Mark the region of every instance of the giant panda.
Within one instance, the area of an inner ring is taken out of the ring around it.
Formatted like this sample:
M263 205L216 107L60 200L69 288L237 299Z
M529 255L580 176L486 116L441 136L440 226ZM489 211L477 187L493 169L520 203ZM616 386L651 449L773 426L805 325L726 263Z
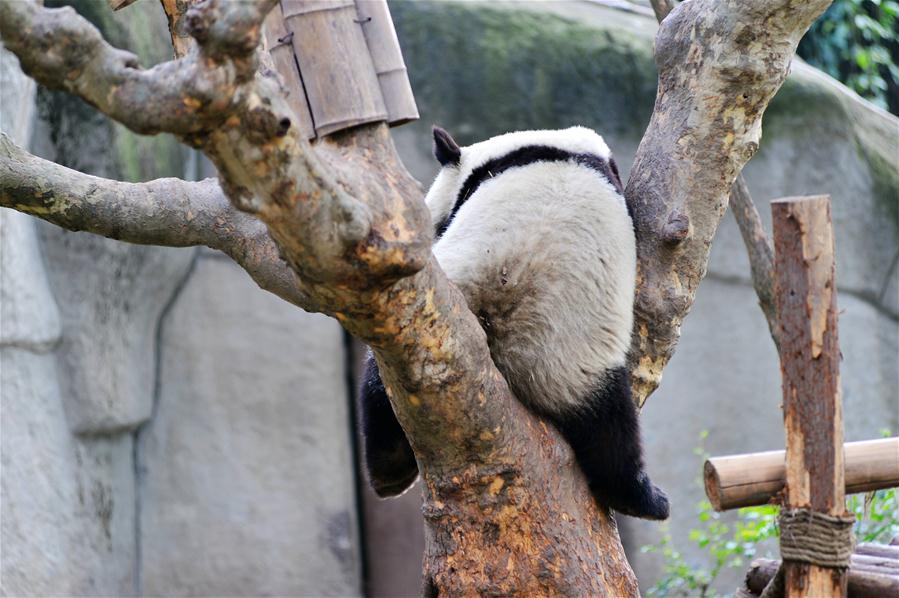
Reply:
M485 331L492 357L516 397L535 413L553 423L569 443L598 503L627 515L660 520L669 517L667 496L650 482L644 468L637 410L632 398L626 361L632 333L636 267L635 235L615 161L601 135L582 127L554 130L520 131L501 135L461 148L444 129L433 127L434 155L442 166L426 197L437 239L432 249L441 268L460 290ZM360 395L366 466L374 490L383 497L401 494L419 475L412 450L394 414L372 353L368 357Z

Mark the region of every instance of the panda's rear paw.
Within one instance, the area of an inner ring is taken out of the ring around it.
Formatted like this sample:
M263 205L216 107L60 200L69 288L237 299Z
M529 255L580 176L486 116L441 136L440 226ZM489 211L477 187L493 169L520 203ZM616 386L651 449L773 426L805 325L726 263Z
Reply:
M634 517L652 520L667 520L670 511L669 502L665 492L650 482L647 474L643 473L638 477L634 492L626 499L622 500L615 504L609 505L614 509L623 514Z
M419 474L417 463L411 448L403 435L390 438L379 436L371 436L367 437L366 463L368 475L372 488L379 497L386 498L398 496L408 489L415 481Z
M665 493L655 485L651 485L651 491L647 499L644 503L644 507L640 512L634 516L652 520L664 520L668 519L670 512L669 501Z

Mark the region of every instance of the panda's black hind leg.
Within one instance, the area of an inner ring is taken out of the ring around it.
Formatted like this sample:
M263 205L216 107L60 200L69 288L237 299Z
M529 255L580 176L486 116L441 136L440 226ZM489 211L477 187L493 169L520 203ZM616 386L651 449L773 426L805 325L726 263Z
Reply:
M399 495L411 486L418 476L418 469L412 449L394 413L385 388L380 377L377 364L373 356L368 354L360 392L361 423L364 440L364 458L371 485L375 492L382 497L389 497Z
M591 394L584 409L561 418L556 417L556 423L570 444L598 502L626 515L655 520L666 520L669 515L669 502L664 492L651 483L644 469L637 408L631 398L629 372L623 367L611 371L599 389Z

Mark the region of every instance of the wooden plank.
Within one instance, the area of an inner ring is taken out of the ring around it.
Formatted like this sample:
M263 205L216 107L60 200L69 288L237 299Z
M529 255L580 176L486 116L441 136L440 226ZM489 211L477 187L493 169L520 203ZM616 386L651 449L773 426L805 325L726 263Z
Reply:
M354 0L282 0L282 4L285 18L300 15L352 7L354 6Z
M713 507L718 511L767 504L782 491L785 483L785 451L769 451L758 453L717 457L707 460L704 466L704 478L706 493ZM895 487L899 487L899 437L848 443L844 444L845 468L845 494L851 494Z
M282 79L287 95L287 102L296 117L293 126L308 139L314 139L316 135L313 121L307 101L305 91L293 50L290 34L286 26L281 6L277 4L268 15L263 25L263 30L265 47L271 56L274 69L278 72Z
M391 126L397 126L410 121L418 119L419 115L396 33L386 0L356 0L356 6L363 33L371 55L388 115L388 121Z
M300 0L282 0L286 26L292 37L293 48L317 135L322 136L347 128L370 122L386 121L387 114L374 66L365 41L354 3L350 0L304 2Z
M784 420L786 432L786 483L785 504L787 508L809 508L817 512L841 516L846 514L843 456L843 433L840 388L834 250L829 196L784 198L772 202L775 257L775 296L780 330ZM804 563L784 561L786 595L791 598L804 597L824 598L845 596L848 577L845 571Z

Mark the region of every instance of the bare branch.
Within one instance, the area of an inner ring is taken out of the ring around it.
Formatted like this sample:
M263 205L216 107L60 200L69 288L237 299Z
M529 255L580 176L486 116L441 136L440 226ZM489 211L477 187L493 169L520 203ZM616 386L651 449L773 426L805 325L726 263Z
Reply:
M658 22L660 22L674 9L673 0L650 0L654 12Z
M171 178L136 184L114 181L84 174L34 156L15 146L5 134L0 134L0 205L39 217L69 230L90 232L106 237L134 243L178 247L202 245L224 250L242 232L235 229L235 215L241 226L253 225L252 219L236 211L227 201L214 179L193 183Z
M753 201L744 178L740 174L733 185L730 198L730 205L739 227L749 258L752 282L758 298L760 307L766 318L771 336L779 350L779 331L774 303L774 256L772 243L762 225L759 213Z
M189 9L192 4L196 4L199 0L161 0L162 5L168 21L168 26L171 36L174 53L176 58L180 58L187 55L192 49L196 47L196 41L190 35L187 29L186 22L186 16Z
M255 73L253 53L258 42L261 19L274 0L260 0L256 2L207 2L204 10L187 17L193 34L204 40L203 51L175 61L163 63L148 70L140 69L133 54L114 48L105 42L97 30L70 7L45 9L28 0L0 3L0 33L7 48L17 55L25 72L47 87L64 90L80 97L112 118L139 133L152 134L164 131L184 135L207 131L221 123L240 104L247 100L239 92L243 82ZM226 52L235 59L225 64L219 64Z
M639 263L635 334L632 349L632 368L635 397L641 405L656 387L679 337L681 323L691 307L699 282L705 274L711 242L727 205L730 188L742 168L758 147L763 111L785 78L797 43L814 19L826 9L831 0L693 0L679 4L660 24L655 51L659 72L659 87L653 117L642 140L625 191L634 216Z
M307 298L300 292L296 277L281 259L263 224L253 217L237 211L228 201L215 178L193 183L171 178L135 184L109 180L81 173L31 155L15 145L5 134L0 134L0 205L33 215L69 230L84 231L132 243L174 247L205 246L222 251L240 263L261 287L297 305L303 305Z

